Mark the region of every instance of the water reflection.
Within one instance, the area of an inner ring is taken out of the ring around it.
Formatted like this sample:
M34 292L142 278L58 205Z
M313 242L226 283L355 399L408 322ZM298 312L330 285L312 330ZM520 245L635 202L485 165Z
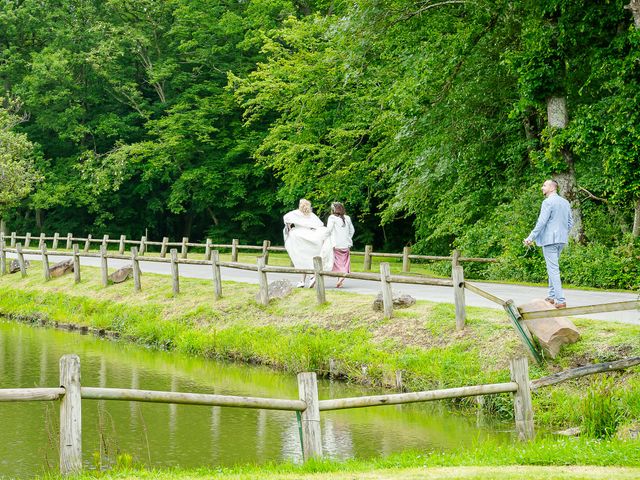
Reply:
M298 423L294 412L128 402L85 400L83 404L83 452L85 465L90 468L98 457L104 465L121 453L131 454L137 461L155 466L181 466L185 467L285 460L301 461ZM0 321L0 388L44 386L50 387L58 384L58 360L65 353L77 353L81 359L83 385L92 386L286 398L298 398L296 376L275 373L267 369L218 363L50 329L36 328ZM489 424L477 429L474 418L465 418L449 414L436 403L432 406L415 404L329 412L322 412L323 453L334 458L365 457L391 453L406 449L448 449L501 434L492 433ZM0 403L0 424L2 428L0 447L0 476L30 476L43 471L47 464L57 467L57 448L58 402L32 403ZM320 398L332 398L366 394L372 391L335 382L320 382ZM511 436L502 434L507 441Z

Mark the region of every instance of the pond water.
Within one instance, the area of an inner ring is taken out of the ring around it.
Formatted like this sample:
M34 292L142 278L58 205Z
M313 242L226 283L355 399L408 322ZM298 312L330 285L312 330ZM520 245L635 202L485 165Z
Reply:
M136 462L155 467L179 466L188 467L258 463L287 460L302 461L296 413L291 412L131 402L82 400L83 460L87 468L109 464L120 454L131 455ZM296 375L273 372L266 368L210 361L80 334L29 326L0 320L0 388L57 387L59 375L58 364L60 356L70 353L79 355L81 363L81 381L83 386L144 389L298 399ZM445 450L481 442L488 437L510 441L512 424L477 425L476 418L448 412L444 403L434 403L377 407L321 413L324 456L338 459L379 456L410 449ZM0 477L29 477L58 467L58 449L59 402L0 402ZM377 391L338 382L320 381L319 394L321 399L371 394Z

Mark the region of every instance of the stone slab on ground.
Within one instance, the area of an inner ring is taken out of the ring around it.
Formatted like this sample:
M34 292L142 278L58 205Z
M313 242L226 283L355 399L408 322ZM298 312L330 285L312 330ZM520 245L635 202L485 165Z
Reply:
M20 271L20 268L19 263L17 259L15 259L10 262L8 270L11 275ZM25 260L25 269L29 268L30 264L29 260Z
M393 294L393 308L395 309L408 308L412 306L416 303L416 299L410 295L404 294ZM379 293L373 303L373 311L383 311L383 300L382 293Z
M49 272L51 277L54 278L60 277L66 274L74 271L73 263L73 259L68 259L57 263L51 267L50 266Z
M133 276L133 265L128 265L123 267L122 267L109 275L108 279L113 283L117 284L118 283L122 283Z
M551 358L555 358L563 345L574 343L580 339L580 334L577 328L570 319L561 315L561 309L557 309L551 304L542 299L535 299L518 307L522 313L535 311L548 310L554 310L558 312L558 316L550 318L526 320L524 322L531 333L538 341L543 349Z
M293 284L287 280L277 280L269 283L268 288L268 296L269 300L276 299L281 299L291 294L294 288ZM259 291L256 295L256 301L260 301L260 294Z

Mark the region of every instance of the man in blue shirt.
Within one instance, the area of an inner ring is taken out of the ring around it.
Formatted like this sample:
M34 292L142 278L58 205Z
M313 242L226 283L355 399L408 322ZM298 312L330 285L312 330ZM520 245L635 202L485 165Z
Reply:
M559 265L559 255L568 242L569 232L574 225L569 202L557 194L558 184L553 180L546 180L542 187L542 191L546 198L542 203L540 213L535 227L524 241L524 245L532 245L534 242L543 249L549 281L549 293L546 301L553 303L556 308L566 308L566 301L562 288Z

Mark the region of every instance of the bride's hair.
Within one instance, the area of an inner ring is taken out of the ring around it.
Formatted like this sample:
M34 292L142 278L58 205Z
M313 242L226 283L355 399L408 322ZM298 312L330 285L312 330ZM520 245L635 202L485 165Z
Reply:
M299 204L299 209L304 215L308 215L310 214L312 210L311 208L311 204L308 200L304 199L300 199Z

